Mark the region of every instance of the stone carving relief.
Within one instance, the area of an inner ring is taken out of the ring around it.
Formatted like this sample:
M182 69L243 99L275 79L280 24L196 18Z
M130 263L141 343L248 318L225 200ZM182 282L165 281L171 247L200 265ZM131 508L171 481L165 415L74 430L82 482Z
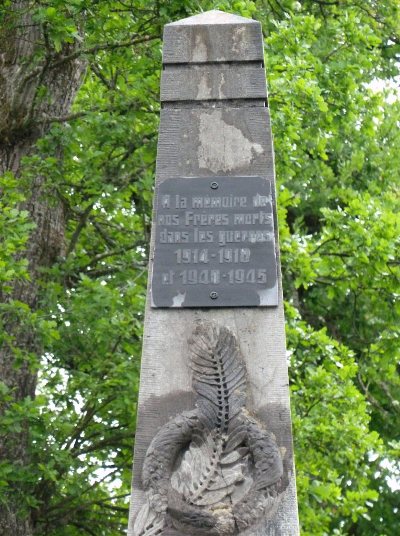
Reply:
M190 365L192 370L192 387L197 394L196 409L182 413L161 428L150 444L144 462L142 478L147 501L138 514L134 527L134 536L151 536L162 535L167 527L172 527L183 534L218 536L231 536L239 534L263 518L271 518L274 514L286 487L281 453L273 434L267 431L246 411L246 371L235 336L227 328L206 324L199 324L189 340Z

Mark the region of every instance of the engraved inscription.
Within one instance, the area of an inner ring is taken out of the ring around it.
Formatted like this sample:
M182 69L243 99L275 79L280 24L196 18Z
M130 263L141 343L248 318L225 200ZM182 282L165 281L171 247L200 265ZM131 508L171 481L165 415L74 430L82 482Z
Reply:
M277 305L277 282L272 191L270 181L260 177L210 177L212 178L172 179L164 181L159 187L156 199L155 249L152 279L152 307L200 307ZM214 292L214 299L209 297Z
M142 476L143 485L146 495L146 502L139 513L134 526L134 536L154 536L169 533L170 528L178 530L180 534L212 536L235 536L256 525L262 518L269 519L273 517L284 494L288 481L283 462L284 450L279 448L274 435L265 429L246 409L246 371L236 338L227 328L204 323L197 325L189 341L190 364L192 371L192 386L197 395L196 409L179 414L163 426L152 440L145 457Z

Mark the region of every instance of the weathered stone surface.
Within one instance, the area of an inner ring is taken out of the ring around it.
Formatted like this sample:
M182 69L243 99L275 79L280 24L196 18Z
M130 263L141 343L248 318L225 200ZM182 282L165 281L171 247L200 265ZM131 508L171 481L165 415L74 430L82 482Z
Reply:
M231 64L223 66L216 64L209 64L197 65L187 68L173 65L169 66L162 72L161 83L161 102L226 100L239 99L266 99L267 95L265 80L265 73L261 61L255 64Z
M134 476L130 519L129 536L137 536L134 531L134 521L147 499L143 489L142 470L148 447L162 428L184 411L192 412L196 401L192 388L192 372L190 368L190 346L188 342L196 326L205 322L228 329L236 337L246 371L246 412L257 420L266 431L273 433L282 456L283 469L287 477L287 487L274 514L269 518L265 515L259 523L240 532L244 536L295 536L299 535L293 460L281 282L281 277L278 269L279 305L273 308L172 309L151 309L150 293L147 299L137 431L135 445ZM228 176L263 176L274 182L273 152L268 112L264 99L254 100L251 96L237 97L237 102L219 97L214 100L186 98L205 90L192 85L190 92L179 84L167 90L175 95L175 102L165 101L161 116L156 179L158 184L169 178ZM193 63L211 62L214 66L207 71L209 88L217 88L222 76L215 63L221 62L221 70L226 69L226 62L262 61L262 40L259 23L227 14L211 12L166 26L165 34L164 59L166 72L174 64L173 68L187 71L179 80L187 79L189 73L198 69ZM188 536L188 529L168 527L153 533L165 536ZM150 282L154 247L153 235L150 258ZM201 83L197 72L193 75ZM237 44L238 35L242 36Z
M273 518L288 486L288 476L283 467L284 450L280 451L275 436L264 428L246 409L246 371L236 337L227 328L201 322L195 328L189 342L190 363L193 390L197 393L196 408L189 412L182 412L163 426L154 437L146 454L142 477L147 499L136 519L133 531L136 536L150 536L154 528L160 531L165 530L169 524L186 533L204 535L236 535L256 525L259 521Z
M164 31L163 64L169 64L223 62L252 61L263 61L263 51L261 26L259 22L218 11L211 11L166 25Z
M272 143L269 127L270 123L268 109L260 107L234 107L229 105L222 108L204 108L200 107L176 108L164 108L161 112L157 164L157 173L159 182L172 177L209 176L221 174L232 175L251 175L273 177L273 164Z

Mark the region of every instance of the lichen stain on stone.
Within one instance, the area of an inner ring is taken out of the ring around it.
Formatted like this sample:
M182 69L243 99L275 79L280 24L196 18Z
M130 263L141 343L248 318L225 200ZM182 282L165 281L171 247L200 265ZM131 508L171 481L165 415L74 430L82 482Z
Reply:
M225 77L223 72L222 71L220 78L220 82L218 86L218 98L220 99L224 99L225 97L225 95L222 88L225 84Z
M260 305L262 306L266 306L275 304L277 301L277 296L278 290L277 281L274 287L260 290L257 291L258 294L260 299Z
M200 116L199 133L199 143L198 154L199 168L204 169L208 169L214 172L227 171L238 169L250 164L255 156L264 153L262 146L249 140L240 129L225 122L222 117L222 110L216 110L209 112L205 112Z
M180 292L175 296L173 298L173 302L172 307L182 307L183 303L185 299L186 293L180 293Z
M197 34L195 37L195 43L193 48L192 57L192 61L195 62L202 62L207 60L207 48L206 44L203 40L201 34Z
M204 73L201 78L198 87L197 97L195 97L199 100L204 100L210 98L211 94L211 89L209 86L209 81L207 73Z
M243 26L239 26L234 30L233 37L233 44L232 48L233 52L238 53L240 52L243 45L243 40L245 31L245 27Z

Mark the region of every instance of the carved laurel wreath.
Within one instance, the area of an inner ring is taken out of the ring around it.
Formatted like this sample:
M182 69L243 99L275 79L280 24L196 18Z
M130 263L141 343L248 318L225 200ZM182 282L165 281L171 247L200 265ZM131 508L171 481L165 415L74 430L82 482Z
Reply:
M245 409L246 372L235 336L227 328L202 324L197 326L189 340L190 361L192 372L192 385L198 396L195 410L182 413L162 427L150 444L144 462L142 478L147 501L138 514L134 528L134 536L154 536L163 534L165 528L170 526L189 535L233 536L253 525L262 517L272 517L283 494L283 467L281 455L274 436L263 428Z

